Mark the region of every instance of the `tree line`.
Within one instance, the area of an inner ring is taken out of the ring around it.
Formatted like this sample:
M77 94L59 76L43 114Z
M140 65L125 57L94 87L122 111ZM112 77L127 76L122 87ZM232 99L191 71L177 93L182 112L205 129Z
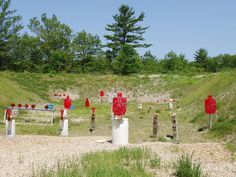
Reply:
M216 72L228 68L236 68L236 55L224 54L213 57L209 57L206 49L201 48L195 52L195 61L190 61L182 54L178 55L171 50L163 59L159 59L148 50L143 56L138 55L137 48L149 48L151 44L144 43L144 39L143 35L149 27L144 27L139 24L144 20L145 16L143 12L138 15L135 14L135 10L131 7L127 5L121 5L118 9L118 13L113 16L114 23L104 26L107 32L104 36L107 41L106 45L102 43L98 35L90 34L84 30L73 34L72 29L67 25L61 22L56 15L49 17L44 13L39 18L35 17L29 20L28 28L31 34L26 33L22 34L20 33L23 28L21 21L22 17L16 14L16 10L11 10L10 7L11 0L0 0L0 70L10 70L20 72L24 71L45 73L50 72L87 73L112 73L125 75L135 73L157 73L180 72L197 72L201 71L208 72Z

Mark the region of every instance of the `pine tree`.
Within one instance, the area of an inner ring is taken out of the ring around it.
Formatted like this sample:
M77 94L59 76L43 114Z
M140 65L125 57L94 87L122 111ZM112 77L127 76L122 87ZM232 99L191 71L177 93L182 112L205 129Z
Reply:
M194 55L195 61L198 67L200 67L204 69L205 71L206 69L207 63L208 59L209 59L207 50L203 48L200 48L199 51L198 49Z
M139 42L144 41L143 35L145 32L149 27L143 27L137 24L142 21L144 21L143 20L145 16L143 12L137 17L135 17L135 12L132 7L130 7L126 5L121 5L119 9L119 14L114 15L113 17L115 21L116 22L112 24L108 24L105 29L113 34L109 35L105 35L104 37L109 41L106 46L111 49L108 52L112 53L113 58L117 56L118 52L122 49L123 46L127 44L132 46L133 48L142 47L146 48L152 45L150 44L142 44Z

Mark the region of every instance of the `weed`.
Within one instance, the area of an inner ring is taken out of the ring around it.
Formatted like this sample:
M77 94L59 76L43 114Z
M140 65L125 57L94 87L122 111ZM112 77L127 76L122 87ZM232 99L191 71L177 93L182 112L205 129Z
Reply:
M192 160L192 156L186 155L182 155L177 161L175 165L175 175L178 177L200 177L202 176L202 172L201 169L200 164L193 163Z
M159 157L155 156L154 157L150 159L150 167L153 168L160 168L161 163L161 159Z

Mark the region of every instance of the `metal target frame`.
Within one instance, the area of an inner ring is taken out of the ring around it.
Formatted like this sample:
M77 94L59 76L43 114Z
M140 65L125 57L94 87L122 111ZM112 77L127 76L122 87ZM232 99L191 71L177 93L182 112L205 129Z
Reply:
M48 104L47 106L46 104L44 109L40 108L42 109L38 108L34 108L37 106L34 104L30 106L32 107L25 106L21 106L21 104L18 104L18 106L12 106L13 104L12 105L8 107L4 107L4 114L3 121L4 125L6 123L6 119L8 119L7 110L8 109L12 111L12 110L16 110L21 111L19 110L32 111L48 112L52 113L51 117L49 118L50 122L50 125L53 125L54 123L54 112L57 111L57 110L53 108L51 109L50 110ZM16 117L14 117L10 119L15 119L16 121Z

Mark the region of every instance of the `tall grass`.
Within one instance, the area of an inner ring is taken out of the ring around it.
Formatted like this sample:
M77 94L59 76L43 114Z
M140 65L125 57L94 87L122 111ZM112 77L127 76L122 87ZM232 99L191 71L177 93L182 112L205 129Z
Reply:
M175 175L178 177L200 177L202 176L202 172L201 169L200 164L193 163L192 160L192 156L186 155L182 155L177 161L175 165Z
M80 160L77 158L71 159L68 163L63 163L59 162L56 170L52 170L44 168L42 168L36 176L39 177L64 177L68 176L73 177L78 177L82 176L91 177L134 177L132 176L139 177L150 177L154 175L147 170L153 168L158 168L160 165L160 159L156 156L152 156L148 150L139 148L135 148L129 149L125 148L121 148L114 151L105 151L93 153L85 154Z

